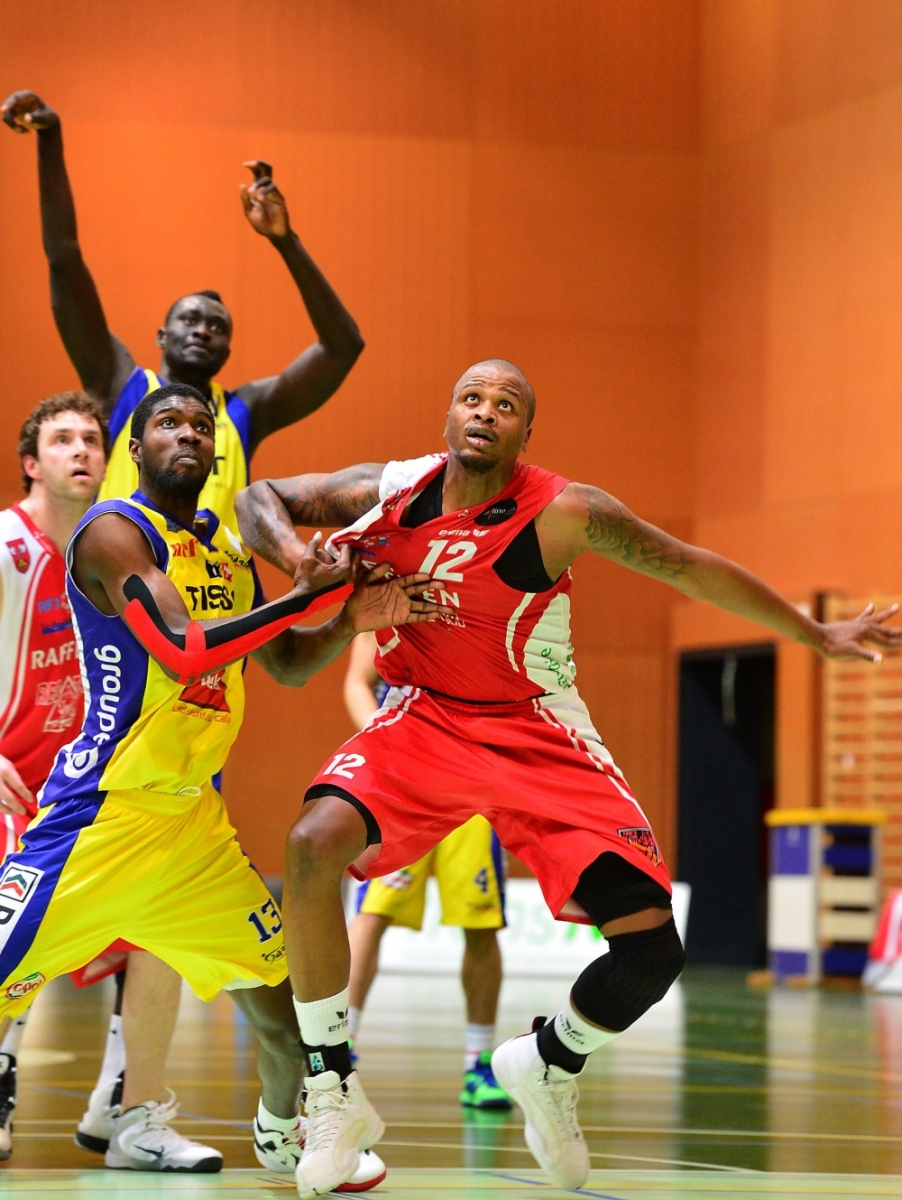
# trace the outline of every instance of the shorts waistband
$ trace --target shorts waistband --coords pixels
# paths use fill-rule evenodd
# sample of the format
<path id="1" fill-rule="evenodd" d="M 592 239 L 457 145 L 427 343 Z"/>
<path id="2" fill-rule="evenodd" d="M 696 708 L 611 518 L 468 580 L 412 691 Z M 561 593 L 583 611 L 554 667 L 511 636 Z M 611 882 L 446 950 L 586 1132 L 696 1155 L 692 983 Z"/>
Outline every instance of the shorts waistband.
<path id="1" fill-rule="evenodd" d="M 527 714 L 535 711 L 544 697 L 540 695 L 526 699 L 498 701 L 466 700 L 421 687 L 420 692 L 441 707 L 454 709 L 472 716 L 497 716 L 502 717 Z"/>

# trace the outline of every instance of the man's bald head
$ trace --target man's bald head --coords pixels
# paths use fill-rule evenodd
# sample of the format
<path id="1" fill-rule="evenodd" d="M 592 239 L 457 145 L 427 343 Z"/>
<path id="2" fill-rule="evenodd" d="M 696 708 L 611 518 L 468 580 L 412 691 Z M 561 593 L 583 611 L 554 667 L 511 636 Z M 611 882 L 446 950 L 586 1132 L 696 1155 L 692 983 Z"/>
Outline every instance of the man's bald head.
<path id="1" fill-rule="evenodd" d="M 468 368 L 453 387 L 452 399 L 464 385 L 480 379 L 484 374 L 489 373 L 495 376 L 500 373 L 509 375 L 516 390 L 523 398 L 526 408 L 527 424 L 531 425 L 535 415 L 536 407 L 535 393 L 529 380 L 517 366 L 509 361 L 501 358 L 492 358 L 477 362 Z"/>

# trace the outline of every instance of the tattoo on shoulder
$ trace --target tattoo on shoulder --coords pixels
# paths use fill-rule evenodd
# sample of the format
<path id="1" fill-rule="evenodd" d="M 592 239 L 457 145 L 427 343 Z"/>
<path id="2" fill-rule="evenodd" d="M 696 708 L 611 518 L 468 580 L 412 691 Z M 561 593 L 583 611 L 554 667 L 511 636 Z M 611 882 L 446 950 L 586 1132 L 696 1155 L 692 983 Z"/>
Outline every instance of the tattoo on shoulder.
<path id="1" fill-rule="evenodd" d="M 588 514 L 585 532 L 592 550 L 632 568 L 666 580 L 673 580 L 683 573 L 691 560 L 685 547 L 676 539 L 636 517 L 627 507 L 613 497 L 597 488 L 585 487 L 582 491 Z"/>

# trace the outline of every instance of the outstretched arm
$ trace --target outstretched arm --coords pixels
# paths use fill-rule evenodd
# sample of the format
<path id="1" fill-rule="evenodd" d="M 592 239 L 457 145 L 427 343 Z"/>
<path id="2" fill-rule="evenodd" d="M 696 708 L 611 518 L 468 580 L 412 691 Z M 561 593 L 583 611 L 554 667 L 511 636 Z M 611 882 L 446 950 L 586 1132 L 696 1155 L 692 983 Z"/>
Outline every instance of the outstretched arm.
<path id="1" fill-rule="evenodd" d="M 278 375 L 248 383 L 236 389 L 250 407 L 252 451 L 268 435 L 311 414 L 331 397 L 355 363 L 364 346 L 358 327 L 291 227 L 284 197 L 272 181 L 272 166 L 259 160 L 245 163 L 254 174 L 254 182 L 240 188 L 246 217 L 255 231 L 267 238 L 282 257 L 300 293 L 318 339 Z"/>
<path id="2" fill-rule="evenodd" d="M 536 522 L 550 574 L 557 566 L 559 573 L 586 549 L 663 582 L 693 598 L 703 600 L 765 626 L 782 635 L 806 644 L 828 657 L 860 657 L 880 662 L 882 655 L 867 644 L 894 648 L 902 643 L 902 629 L 884 627 L 883 623 L 897 611 L 895 606 L 875 614 L 871 605 L 855 620 L 823 624 L 806 616 L 751 572 L 713 552 L 683 542 L 635 516 L 626 506 L 599 488 L 571 483 Z"/>
<path id="3" fill-rule="evenodd" d="M 439 606 L 420 597 L 433 581 L 426 574 L 419 574 L 387 579 L 388 565 L 384 564 L 358 578 L 352 594 L 339 614 L 324 624 L 313 628 L 293 627 L 261 648 L 254 656 L 276 680 L 289 686 L 301 686 L 311 677 L 341 654 L 358 634 L 400 625 L 433 621 L 439 618 Z M 318 545 L 319 535 L 314 535 L 307 552 Z"/>
<path id="4" fill-rule="evenodd" d="M 17 133 L 37 132 L 41 216 L 43 243 L 50 270 L 51 300 L 55 321 L 67 352 L 85 389 L 109 411 L 134 365 L 128 350 L 109 330 L 95 284 L 82 255 L 78 240 L 75 207 L 64 158 L 60 116 L 33 92 L 20 90 L 9 97 L 0 108 L 4 122 Z"/>
<path id="5" fill-rule="evenodd" d="M 384 469 L 382 464 L 367 463 L 348 468 L 329 474 L 309 474 L 278 480 L 264 479 L 256 482 L 238 494 L 236 504 L 240 530 L 247 545 L 264 559 L 288 574 L 294 574 L 304 552 L 305 543 L 296 535 L 295 526 L 340 528 L 352 523 L 371 509 L 379 501 L 379 483 Z"/>
<path id="6" fill-rule="evenodd" d="M 344 553 L 336 560 L 317 554 L 318 541 L 314 538 L 296 577 L 294 587 L 286 596 L 240 616 L 193 622 L 177 589 L 156 564 L 145 536 L 132 521 L 113 512 L 100 515 L 84 529 L 74 549 L 73 574 L 80 589 L 103 614 L 122 616 L 139 641 L 169 676 L 185 684 L 243 658 L 290 627 L 302 612 L 310 613 L 342 598 L 351 588 L 341 589 L 352 573 L 350 553 Z"/>

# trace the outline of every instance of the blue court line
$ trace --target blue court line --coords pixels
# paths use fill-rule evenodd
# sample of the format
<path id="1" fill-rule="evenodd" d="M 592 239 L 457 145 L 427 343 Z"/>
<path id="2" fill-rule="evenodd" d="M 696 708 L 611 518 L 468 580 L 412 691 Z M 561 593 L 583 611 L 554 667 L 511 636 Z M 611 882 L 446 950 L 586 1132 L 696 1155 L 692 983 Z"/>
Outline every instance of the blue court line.
<path id="1" fill-rule="evenodd" d="M 541 1180 L 529 1179 L 495 1171 L 484 1172 L 495 1178 L 526 1184 L 533 1187 L 552 1188 L 556 1190 L 562 1190 L 557 1186 Z M 578 1194 L 595 1198 L 599 1200 L 626 1200 L 623 1196 L 614 1196 L 610 1194 L 587 1189 L 580 1189 Z"/>

